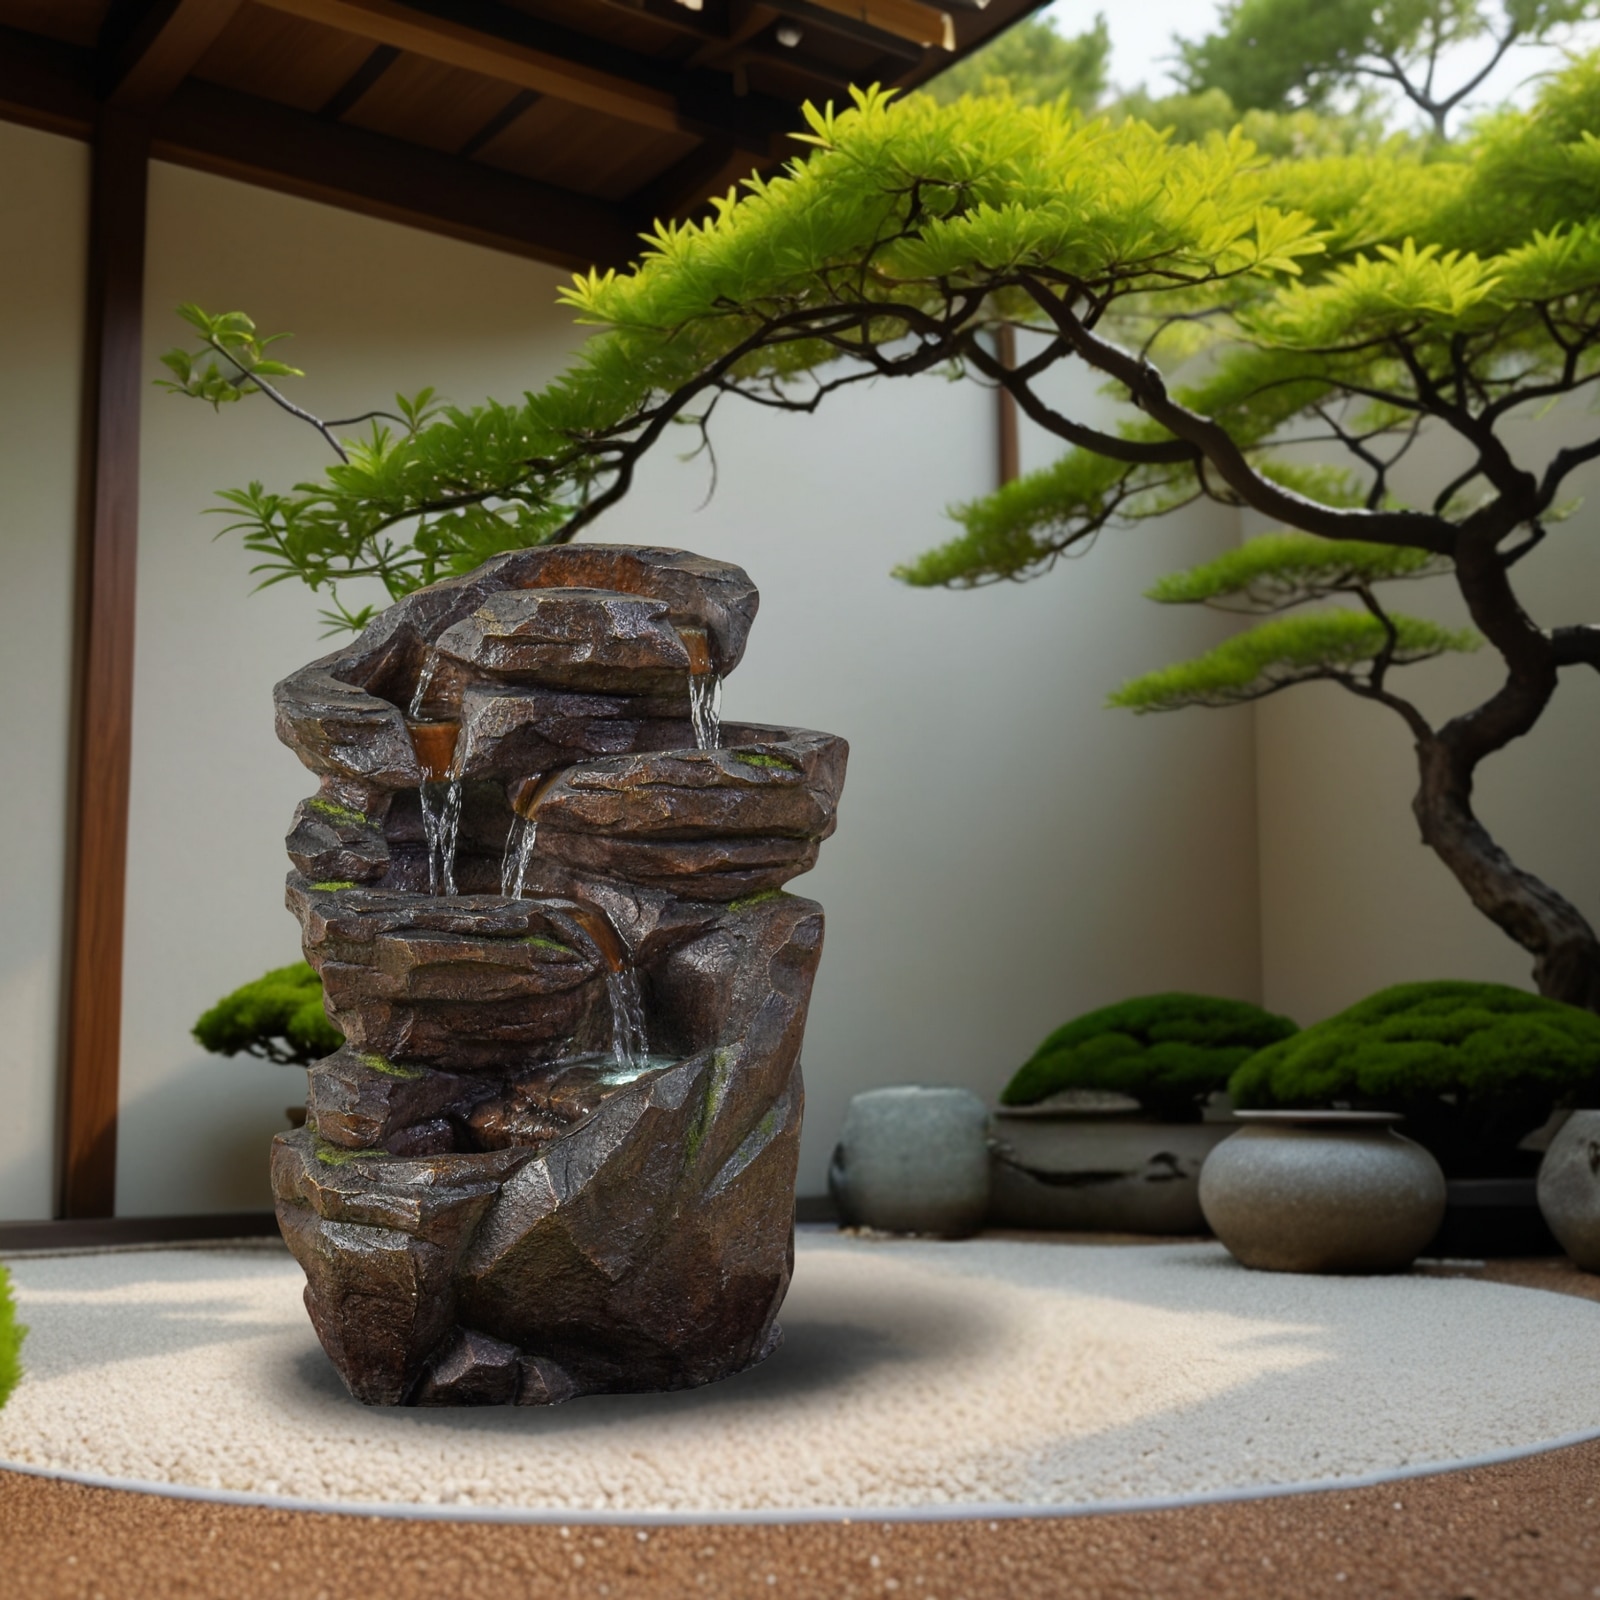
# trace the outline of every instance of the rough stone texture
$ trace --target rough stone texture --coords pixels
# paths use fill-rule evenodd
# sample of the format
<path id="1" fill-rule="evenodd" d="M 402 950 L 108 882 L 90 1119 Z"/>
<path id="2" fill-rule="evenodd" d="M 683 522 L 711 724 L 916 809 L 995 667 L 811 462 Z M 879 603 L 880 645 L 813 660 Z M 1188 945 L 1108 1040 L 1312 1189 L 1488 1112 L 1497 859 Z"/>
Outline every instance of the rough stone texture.
<path id="1" fill-rule="evenodd" d="M 511 554 L 401 600 L 351 645 L 293 675 L 276 689 L 278 732 L 322 782 L 293 820 L 288 896 L 345 1047 L 311 1069 L 308 1126 L 275 1142 L 273 1182 L 283 1234 L 308 1274 L 307 1304 L 320 1339 L 354 1395 L 372 1404 L 547 1404 L 588 1392 L 676 1388 L 708 1382 L 759 1361 L 778 1341 L 776 1318 L 792 1269 L 792 1204 L 801 1110 L 800 1043 L 823 930 L 819 907 L 781 892 L 833 830 L 847 747 L 833 736 L 752 725 L 727 729 L 723 750 L 695 750 L 689 715 L 689 675 L 736 666 L 757 604 L 739 569 L 666 549 L 569 546 Z M 649 1058 L 618 1064 L 614 1009 L 631 981 L 642 999 Z M 454 895 L 428 893 L 446 801 L 458 816 Z M 521 900 L 502 894 L 502 870 L 531 818 L 537 834 Z"/>
<path id="2" fill-rule="evenodd" d="M 505 590 L 489 595 L 470 616 L 452 625 L 435 641 L 435 651 L 480 675 L 582 692 L 670 693 L 681 689 L 691 669 L 690 646 L 674 625 L 669 605 L 663 600 L 600 590 L 570 589 Z"/>

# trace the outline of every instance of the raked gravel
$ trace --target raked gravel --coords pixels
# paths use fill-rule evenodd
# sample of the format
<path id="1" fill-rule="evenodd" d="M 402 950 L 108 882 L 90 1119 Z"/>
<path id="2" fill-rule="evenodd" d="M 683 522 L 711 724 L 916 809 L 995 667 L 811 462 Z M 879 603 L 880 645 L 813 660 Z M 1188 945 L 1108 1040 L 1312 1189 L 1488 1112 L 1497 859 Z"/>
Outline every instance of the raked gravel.
<path id="1" fill-rule="evenodd" d="M 0 1417 L 0 1461 L 105 1477 L 318 1501 L 625 1512 L 714 1512 L 1009 1504 L 1056 1507 L 1189 1496 L 1364 1476 L 1497 1454 L 1600 1429 L 1600 1304 L 1492 1283 L 1444 1277 L 1324 1278 L 1245 1272 L 1216 1245 L 1088 1246 L 983 1239 L 964 1243 L 858 1238 L 803 1229 L 780 1350 L 760 1368 L 701 1390 L 665 1395 L 588 1397 L 554 1409 L 372 1410 L 351 1402 L 317 1344 L 301 1303 L 302 1274 L 286 1254 L 261 1250 L 196 1249 L 14 1260 L 10 1266 L 27 1338 L 25 1379 Z"/>

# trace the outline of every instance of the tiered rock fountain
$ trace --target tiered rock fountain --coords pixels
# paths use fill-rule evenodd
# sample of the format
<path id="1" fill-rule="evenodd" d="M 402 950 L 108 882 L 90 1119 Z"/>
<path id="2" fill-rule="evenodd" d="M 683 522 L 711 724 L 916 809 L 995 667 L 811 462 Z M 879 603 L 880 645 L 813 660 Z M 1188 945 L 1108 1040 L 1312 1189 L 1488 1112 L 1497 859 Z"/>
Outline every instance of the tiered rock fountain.
<path id="1" fill-rule="evenodd" d="M 822 937 L 821 907 L 782 892 L 832 831 L 847 747 L 829 734 L 715 724 L 720 680 L 739 662 L 758 596 L 740 569 L 668 549 L 578 544 L 509 554 L 399 601 L 348 647 L 297 672 L 277 687 L 278 732 L 321 781 L 293 822 L 288 900 L 346 1046 L 311 1069 L 307 1126 L 275 1141 L 272 1178 L 282 1232 L 307 1274 L 306 1302 L 322 1343 L 355 1397 L 376 1404 L 552 1403 L 580 1393 L 669 1389 L 706 1383 L 760 1361 L 773 1347 L 791 1267 L 793 1191 L 801 1113 L 800 1043 Z"/>

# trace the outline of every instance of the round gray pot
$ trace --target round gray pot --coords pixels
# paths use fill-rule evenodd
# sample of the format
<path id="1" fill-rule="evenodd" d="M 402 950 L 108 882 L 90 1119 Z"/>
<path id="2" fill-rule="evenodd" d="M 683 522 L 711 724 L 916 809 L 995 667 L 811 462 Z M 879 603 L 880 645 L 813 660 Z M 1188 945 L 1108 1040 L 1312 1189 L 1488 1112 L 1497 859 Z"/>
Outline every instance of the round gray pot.
<path id="1" fill-rule="evenodd" d="M 829 1170 L 829 1188 L 843 1225 L 952 1237 L 968 1236 L 982 1226 L 989 1202 L 988 1114 L 980 1098 L 966 1090 L 948 1087 L 898 1086 L 863 1092 L 852 1098 Z"/>
<path id="2" fill-rule="evenodd" d="M 1282 1111 L 1235 1113 L 1246 1124 L 1212 1151 L 1201 1173 L 1198 1195 L 1207 1221 L 1227 1249 L 1245 1266 L 1265 1270 L 1311 1273 L 1379 1273 L 1405 1270 L 1433 1237 L 1445 1212 L 1446 1188 L 1441 1168 L 1429 1152 L 1393 1131 L 1398 1115 L 1378 1112 Z"/>
<path id="3" fill-rule="evenodd" d="M 1537 1182 L 1538 1207 L 1563 1250 L 1585 1271 L 1600 1272 L 1600 1110 L 1575 1110 L 1553 1138 L 1542 1159 Z"/>
<path id="4" fill-rule="evenodd" d="M 1121 1095 L 1068 1093 L 1034 1106 L 996 1108 L 994 1114 L 994 1159 L 989 1220 L 996 1226 L 1071 1231 L 1183 1235 L 1206 1231 L 1198 1194 L 1199 1175 L 1209 1152 L 1236 1130 L 1231 1122 L 1162 1123 L 1142 1117 L 1137 1102 Z"/>

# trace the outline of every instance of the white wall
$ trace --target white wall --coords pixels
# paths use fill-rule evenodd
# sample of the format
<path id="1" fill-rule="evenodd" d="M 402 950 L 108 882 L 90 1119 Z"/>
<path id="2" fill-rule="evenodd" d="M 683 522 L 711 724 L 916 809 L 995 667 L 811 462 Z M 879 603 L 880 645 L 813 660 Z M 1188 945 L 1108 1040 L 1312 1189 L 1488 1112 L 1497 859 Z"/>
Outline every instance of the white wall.
<path id="1" fill-rule="evenodd" d="M 985 392 L 933 379 L 839 397 L 809 421 L 729 406 L 717 437 L 722 482 L 705 511 L 706 469 L 664 451 L 594 537 L 680 544 L 746 565 L 765 596 L 748 658 L 727 689 L 727 714 L 838 730 L 854 745 L 840 830 L 802 890 L 826 904 L 830 930 L 805 1056 L 811 1098 L 801 1191 L 817 1193 L 847 1098 L 862 1086 L 905 1079 L 960 1081 L 992 1093 L 1043 1033 L 1076 1010 L 1144 988 L 1185 985 L 1253 996 L 1258 987 L 1249 720 L 1133 719 L 1100 709 L 1108 689 L 1192 639 L 1215 637 L 1215 619 L 1190 619 L 1153 641 L 1140 588 L 1165 567 L 1202 558 L 1235 536 L 1232 519 L 1181 519 L 1034 584 L 960 594 L 907 591 L 886 576 L 892 561 L 944 536 L 941 507 L 984 490 L 994 478 L 994 401 Z M 273 739 L 266 695 L 274 679 L 317 652 L 314 599 L 296 584 L 250 596 L 244 554 L 200 514 L 214 488 L 256 477 L 281 483 L 321 465 L 316 440 L 252 402 L 218 418 L 191 403 L 154 395 L 147 405 L 118 1211 L 144 1215 L 266 1202 L 260 1143 L 292 1096 L 290 1073 L 206 1057 L 187 1037 L 196 1014 L 226 989 L 295 954 L 294 926 L 281 907 L 282 833 L 308 778 Z M 539 266 L 159 165 L 152 186 L 147 362 L 179 333 L 167 310 L 180 300 L 249 309 L 264 328 L 295 330 L 290 356 L 314 373 L 296 392 L 323 414 L 363 409 L 398 387 L 433 381 L 458 400 L 519 393 L 558 370 L 576 336 L 552 305 L 559 274 Z"/>
<path id="2" fill-rule="evenodd" d="M 1390 983 L 1441 977 L 1498 981 L 1531 988 L 1531 959 L 1474 908 L 1449 872 L 1421 842 L 1410 809 L 1417 774 L 1409 731 L 1394 713 L 1358 700 L 1334 686 L 1314 685 L 1290 690 L 1258 706 L 1259 800 L 1265 1001 L 1308 1024 Z M 1518 863 L 1549 881 L 1593 921 L 1600 920 L 1600 849 L 1596 849 L 1596 726 L 1600 724 L 1600 674 L 1572 669 L 1534 732 L 1481 766 L 1475 804 L 1481 819 Z M 1600 618 L 1600 557 L 1596 508 L 1584 506 L 1516 570 L 1515 581 L 1529 615 L 1545 627 Z M 1504 669 L 1488 648 L 1474 656 L 1450 658 L 1397 672 L 1391 686 L 1416 702 L 1435 725 L 1488 697 Z M 1596 418 L 1581 405 L 1514 425 L 1509 435 L 1516 456 L 1536 466 L 1562 444 L 1594 436 Z M 1471 625 L 1450 579 L 1386 586 L 1385 599 L 1394 609 L 1460 626 Z M 1397 484 L 1404 497 L 1423 504 L 1466 460 L 1447 440 L 1428 440 Z M 1592 469 L 1570 484 L 1573 497 L 1600 484 Z"/>
<path id="3" fill-rule="evenodd" d="M 304 1093 L 298 1071 L 204 1054 L 188 1032 L 202 1009 L 239 984 L 298 957 L 298 929 L 281 902 L 287 864 L 282 842 L 295 804 L 316 785 L 273 734 L 270 692 L 274 681 L 324 651 L 316 597 L 296 582 L 253 594 L 247 552 L 206 511 L 217 489 L 259 478 L 280 485 L 320 472 L 326 453 L 311 431 L 255 400 L 217 414 L 195 402 L 152 391 L 144 410 L 139 586 L 117 1203 L 119 1214 L 152 1215 L 269 1206 L 264 1141 Z M 323 416 L 352 415 L 430 380 L 453 399 L 519 391 L 554 373 L 572 335 L 552 303 L 561 274 L 538 264 L 159 163 L 152 170 L 146 305 L 146 365 L 156 378 L 160 351 L 184 340 L 172 307 L 184 301 L 250 312 L 264 329 L 295 333 L 284 354 L 312 374 L 294 392 Z"/>
<path id="4" fill-rule="evenodd" d="M 863 1088 L 903 1081 L 959 1083 L 993 1096 L 1045 1033 L 1081 1010 L 1141 992 L 1184 987 L 1254 999 L 1260 993 L 1251 717 L 1136 717 L 1104 708 L 1105 696 L 1128 677 L 1214 643 L 1224 626 L 1214 615 L 1161 612 L 1139 595 L 1163 571 L 1207 559 L 1238 539 L 1236 516 L 1203 512 L 1116 537 L 1036 581 L 963 592 L 909 589 L 887 576 L 892 564 L 950 536 L 943 507 L 989 488 L 995 475 L 994 398 L 985 390 L 932 377 L 847 390 L 810 419 L 729 404 L 719 413 L 717 495 L 702 511 L 706 474 L 662 455 L 645 469 L 637 491 L 598 527 L 602 538 L 661 539 L 744 564 L 763 593 L 747 657 L 725 690 L 726 716 L 823 728 L 847 736 L 852 748 L 838 828 L 815 871 L 792 886 L 824 904 L 828 932 L 805 1043 L 807 1107 L 799 1192 L 818 1194 L 849 1097 Z M 1050 460 L 1053 449 L 1031 430 L 1024 435 L 1024 469 Z"/>
<path id="5" fill-rule="evenodd" d="M 4 783 L 0 785 L 0 975 L 0 1218 L 30 1220 L 52 1215 L 68 783 L 71 647 L 77 506 L 88 169 L 87 148 L 76 141 L 0 122 L 0 440 L 0 549 L 4 555 L 4 581 L 0 586 L 0 747 L 5 753 Z"/>

